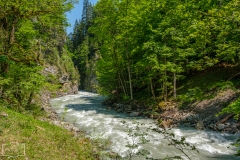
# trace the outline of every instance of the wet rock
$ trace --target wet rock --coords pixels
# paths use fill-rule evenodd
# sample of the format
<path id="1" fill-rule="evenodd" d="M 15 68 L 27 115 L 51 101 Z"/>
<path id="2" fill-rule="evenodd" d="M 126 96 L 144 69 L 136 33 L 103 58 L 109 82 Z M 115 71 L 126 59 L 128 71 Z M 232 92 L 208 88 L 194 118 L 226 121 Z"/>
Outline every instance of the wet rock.
<path id="1" fill-rule="evenodd" d="M 205 129 L 203 121 L 199 121 L 196 125 L 195 128 L 199 130 L 204 130 Z"/>
<path id="2" fill-rule="evenodd" d="M 159 119 L 160 115 L 158 114 L 151 114 L 150 117 L 152 119 Z"/>
<path id="3" fill-rule="evenodd" d="M 131 111 L 130 116 L 137 116 L 141 113 L 137 112 L 132 112 Z"/>
<path id="4" fill-rule="evenodd" d="M 215 125 L 211 123 L 211 124 L 208 125 L 208 128 L 213 129 L 214 129 Z"/>
<path id="5" fill-rule="evenodd" d="M 112 106 L 116 109 L 123 108 L 125 106 L 122 104 L 114 103 Z"/>
<path id="6" fill-rule="evenodd" d="M 121 108 L 125 107 L 124 106 L 123 104 L 116 104 L 116 107 Z"/>
<path id="7" fill-rule="evenodd" d="M 69 76 L 68 75 L 64 75 L 60 78 L 59 79 L 60 83 L 64 84 L 65 83 L 69 82 Z"/>
<path id="8" fill-rule="evenodd" d="M 131 105 L 127 105 L 125 106 L 126 110 L 131 110 L 132 108 L 132 106 Z"/>
<path id="9" fill-rule="evenodd" d="M 199 115 L 197 114 L 195 115 L 191 115 L 187 117 L 186 117 L 185 121 L 192 123 L 192 124 L 198 122 L 199 120 Z"/>
<path id="10" fill-rule="evenodd" d="M 171 126 L 173 122 L 173 121 L 169 119 L 170 120 L 162 121 L 159 126 L 159 127 L 163 127 L 165 129 L 171 128 Z"/>
<path id="11" fill-rule="evenodd" d="M 77 94 L 78 92 L 78 86 L 76 85 L 74 85 L 72 89 L 73 93 L 73 94 Z"/>
<path id="12" fill-rule="evenodd" d="M 216 127 L 216 128 L 218 131 L 222 131 L 226 126 L 223 124 L 218 124 Z"/>
<path id="13" fill-rule="evenodd" d="M 119 113 L 123 112 L 123 110 L 121 109 L 117 109 L 118 114 Z"/>

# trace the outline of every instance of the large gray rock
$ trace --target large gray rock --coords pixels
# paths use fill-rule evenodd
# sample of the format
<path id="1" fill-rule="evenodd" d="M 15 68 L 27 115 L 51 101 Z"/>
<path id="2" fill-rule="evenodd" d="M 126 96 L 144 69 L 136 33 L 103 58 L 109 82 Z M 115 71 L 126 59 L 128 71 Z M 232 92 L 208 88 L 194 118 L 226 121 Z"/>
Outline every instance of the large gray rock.
<path id="1" fill-rule="evenodd" d="M 216 127 L 218 131 L 222 131 L 226 126 L 223 124 L 218 124 Z"/>

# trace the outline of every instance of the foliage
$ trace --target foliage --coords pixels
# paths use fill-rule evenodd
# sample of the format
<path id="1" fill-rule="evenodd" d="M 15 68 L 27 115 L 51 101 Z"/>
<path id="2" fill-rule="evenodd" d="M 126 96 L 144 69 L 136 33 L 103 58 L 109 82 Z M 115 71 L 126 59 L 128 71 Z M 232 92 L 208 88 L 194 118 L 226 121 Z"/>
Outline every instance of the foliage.
<path id="1" fill-rule="evenodd" d="M 239 22 L 239 4 L 236 0 L 232 0 L 227 2 L 216 2 L 212 1 L 208 3 L 207 1 L 195 2 L 195 0 L 187 1 L 182 1 L 178 0 L 174 1 L 164 0 L 150 1 L 142 0 L 138 1 L 128 0 L 116 1 L 108 0 L 100 0 L 94 7 L 94 15 L 91 26 L 88 31 L 93 35 L 92 39 L 95 43 L 98 50 L 100 60 L 98 61 L 96 71 L 99 84 L 99 89 L 110 95 L 113 90 L 118 91 L 116 95 L 122 98 L 129 97 L 132 99 L 140 92 L 145 92 L 149 98 L 167 100 L 172 96 L 175 100 L 177 97 L 177 83 L 192 72 L 204 70 L 217 64 L 223 62 L 235 64 L 240 60 L 236 53 L 239 51 L 239 46 L 235 45 L 240 41 L 236 37 L 239 33 L 239 26 L 237 25 Z M 190 90 L 191 97 L 202 92 L 195 89 Z M 234 16 L 231 16 L 232 12 Z M 234 32 L 235 36 L 232 36 Z"/>
<path id="2" fill-rule="evenodd" d="M 59 87 L 59 82 L 58 78 L 67 72 L 68 72 L 72 79 L 77 85 L 78 81 L 79 75 L 75 69 L 67 51 L 64 50 L 64 42 L 66 35 L 64 28 L 69 24 L 67 24 L 65 12 L 70 10 L 76 1 L 74 0 L 44 0 L 40 2 L 35 0 L 31 1 L 23 0 L 11 1 L 4 0 L 0 2 L 0 80 L 1 78 L 0 87 L 0 98 L 11 108 L 20 111 L 26 110 L 37 114 L 40 110 L 39 104 L 40 104 L 38 95 L 40 90 L 49 85 L 47 82 L 54 84 L 49 89 L 55 89 Z M 46 64 L 55 65 L 59 68 L 59 75 L 53 75 L 49 74 L 47 76 L 43 70 Z"/>
<path id="3" fill-rule="evenodd" d="M 240 147 L 240 139 L 238 139 L 237 142 L 234 143 L 234 146 L 239 147 Z M 239 149 L 235 155 L 237 156 L 240 156 L 240 151 Z"/>
<path id="4" fill-rule="evenodd" d="M 239 119 L 240 113 L 240 98 L 237 99 L 237 100 L 231 103 L 226 107 L 222 109 L 222 110 L 219 114 L 229 113 L 233 113 L 236 115 L 234 117 L 237 119 Z"/>
<path id="5" fill-rule="evenodd" d="M 132 121 L 132 125 L 134 126 L 129 127 L 131 126 L 126 125 L 126 133 L 128 134 L 128 138 L 130 138 L 130 142 L 129 140 L 126 146 L 128 149 L 127 157 L 124 157 L 130 160 L 135 156 L 137 155 L 141 155 L 145 157 L 147 157 L 150 153 L 150 152 L 144 149 L 137 150 L 140 144 L 145 144 L 150 141 L 146 138 L 148 134 L 147 135 L 148 130 L 143 130 L 139 127 L 145 125 L 137 121 Z M 125 124 L 125 121 L 122 121 L 123 124 Z"/>
<path id="6" fill-rule="evenodd" d="M 185 150 L 191 150 L 199 152 L 195 147 L 195 146 L 189 143 L 185 141 L 187 140 L 183 137 L 177 138 L 174 134 L 169 131 L 171 130 L 165 130 L 161 128 L 157 127 L 158 128 L 154 127 L 147 128 L 146 129 L 145 124 L 141 123 L 136 120 L 133 120 L 131 125 L 130 127 L 127 123 L 126 128 L 126 133 L 128 133 L 128 136 L 129 140 L 127 145 L 125 146 L 128 148 L 128 152 L 126 157 L 123 158 L 132 159 L 133 157 L 141 155 L 142 156 L 146 159 L 152 160 L 156 160 L 154 158 L 150 156 L 150 152 L 148 150 L 142 149 L 138 150 L 139 146 L 139 145 L 148 143 L 149 141 L 147 137 L 150 131 L 153 131 L 158 133 L 164 137 L 169 143 L 168 145 L 175 147 L 178 150 L 182 153 L 190 160 L 192 159 L 186 154 Z M 184 159 L 180 156 L 176 155 L 177 156 L 163 158 L 163 160 L 178 159 Z M 126 121 L 122 121 L 123 124 L 126 124 Z"/>
<path id="7" fill-rule="evenodd" d="M 94 43 L 89 39 L 93 36 L 88 31 L 88 30 L 91 25 L 93 17 L 94 17 L 93 8 L 92 4 L 88 0 L 84 0 L 83 3 L 82 17 L 78 20 L 76 20 L 74 27 L 73 32 L 68 35 L 67 46 L 68 50 L 72 52 L 73 54 L 72 59 L 80 74 L 81 75 L 80 80 L 80 89 L 87 89 L 85 86 L 90 87 L 87 85 L 89 77 L 91 77 L 95 74 L 90 73 L 86 73 L 90 70 L 94 69 L 94 67 L 90 66 L 91 61 L 95 58 L 95 54 Z"/>
<path id="8" fill-rule="evenodd" d="M 183 95 L 179 95 L 178 97 L 181 102 L 193 102 L 197 100 L 201 100 L 203 97 L 203 92 L 199 87 L 195 87 L 195 88 L 188 89 L 188 92 L 187 93 Z"/>
<path id="9" fill-rule="evenodd" d="M 3 88 L 3 92 L 2 97 L 4 100 L 10 104 L 12 109 L 16 109 L 20 111 L 23 109 L 31 109 L 31 104 L 34 97 L 40 90 L 43 87 L 45 80 L 44 76 L 40 74 L 42 67 L 36 66 L 29 67 L 24 64 L 17 64 L 13 62 L 9 65 L 9 69 L 8 74 L 7 74 L 3 77 L 2 75 L 0 79 L 4 79 L 4 81 L 2 81 L 1 86 Z"/>
<path id="10" fill-rule="evenodd" d="M 233 83 L 230 81 L 222 81 L 224 82 L 220 82 L 213 84 L 210 88 L 211 90 L 215 90 L 214 89 L 218 91 L 226 90 L 227 89 L 231 89 L 236 90 L 236 88 L 235 88 Z"/>
<path id="11" fill-rule="evenodd" d="M 189 160 L 191 160 L 191 159 L 186 153 L 184 150 L 188 149 L 197 151 L 199 154 L 199 151 L 194 147 L 196 146 L 192 145 L 184 140 L 187 140 L 183 137 L 182 136 L 179 140 L 179 138 L 175 137 L 176 136 L 172 133 L 167 132 L 167 131 L 160 128 L 153 128 L 153 130 L 157 132 L 158 133 L 159 133 L 165 137 L 165 138 L 169 143 L 169 145 L 173 146 L 178 150 L 184 154 Z M 173 157 L 172 158 L 182 159 L 181 157 L 177 156 Z"/>

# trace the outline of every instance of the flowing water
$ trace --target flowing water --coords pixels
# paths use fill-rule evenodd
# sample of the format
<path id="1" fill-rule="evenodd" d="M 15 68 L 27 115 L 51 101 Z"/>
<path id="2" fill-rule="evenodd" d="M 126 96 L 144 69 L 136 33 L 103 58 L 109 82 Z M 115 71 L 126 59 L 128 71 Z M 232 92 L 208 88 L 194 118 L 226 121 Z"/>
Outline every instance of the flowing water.
<path id="1" fill-rule="evenodd" d="M 141 131 L 143 131 L 147 128 L 154 125 L 153 120 L 142 117 L 132 117 L 127 114 L 121 113 L 108 109 L 100 103 L 103 101 L 104 97 L 97 94 L 81 91 L 75 95 L 70 95 L 58 98 L 52 99 L 50 103 L 53 109 L 57 112 L 59 116 L 64 118 L 64 120 L 75 124 L 75 126 L 86 132 L 86 134 L 92 138 L 99 138 L 108 139 L 112 142 L 109 147 L 110 150 L 117 153 L 123 157 L 129 154 L 130 149 L 125 145 L 132 144 L 132 140 L 138 141 L 136 139 L 128 136 L 128 132 L 126 130 L 136 125 L 132 122 L 135 121 L 146 124 L 142 126 Z M 185 127 L 181 127 L 170 130 L 178 137 L 185 137 L 187 142 L 193 145 L 195 145 L 199 152 L 188 150 L 184 150 L 187 154 L 193 160 L 231 160 L 240 159 L 233 155 L 238 149 L 230 145 L 240 136 L 210 131 L 201 131 Z M 168 141 L 160 134 L 150 130 L 145 138 L 150 141 L 145 144 L 140 145 L 132 152 L 136 152 L 141 149 L 145 149 L 148 150 L 153 158 L 160 158 L 176 156 L 181 156 L 185 159 L 187 158 L 178 150 L 173 147 L 168 145 Z M 138 157 L 134 159 L 142 159 L 144 158 Z"/>

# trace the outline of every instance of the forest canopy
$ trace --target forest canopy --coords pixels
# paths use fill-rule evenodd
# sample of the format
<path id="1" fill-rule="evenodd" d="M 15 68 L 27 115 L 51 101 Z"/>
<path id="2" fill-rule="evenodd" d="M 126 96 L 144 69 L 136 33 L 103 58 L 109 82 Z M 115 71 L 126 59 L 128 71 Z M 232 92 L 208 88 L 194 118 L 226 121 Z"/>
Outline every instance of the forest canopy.
<path id="1" fill-rule="evenodd" d="M 73 8 L 73 5 L 78 1 L 70 0 L 40 0 L 42 1 L 34 0 L 1 0 L 0 5 L 0 102 L 17 110 L 30 109 L 34 108 L 34 105 L 39 103 L 33 102 L 39 92 L 47 82 L 47 78 L 42 72 L 43 68 L 51 62 L 47 59 L 49 53 L 56 53 L 50 56 L 57 55 L 59 53 L 63 53 L 64 43 L 66 36 L 65 27 L 68 25 L 65 13 Z M 59 51 L 54 51 L 55 47 Z M 56 58 L 55 61 L 59 61 Z"/>
<path id="2" fill-rule="evenodd" d="M 76 21 L 73 33 L 69 35 L 69 47 L 75 55 L 76 59 L 81 60 L 81 68 L 86 67 L 86 64 L 94 53 L 100 56 L 96 69 L 99 85 L 99 91 L 106 94 L 111 95 L 112 91 L 116 91 L 120 97 L 127 99 L 133 99 L 138 96 L 139 91 L 153 98 L 160 97 L 166 101 L 169 97 L 177 98 L 177 82 L 185 77 L 192 72 L 204 70 L 209 67 L 222 63 L 234 64 L 238 64 L 240 47 L 239 45 L 240 25 L 240 14 L 239 10 L 240 4 L 239 0 L 230 0 L 226 1 L 218 0 L 203 0 L 199 1 L 195 0 L 184 1 L 180 0 L 99 0 L 93 8 L 89 2 L 85 0 L 82 20 Z"/>

